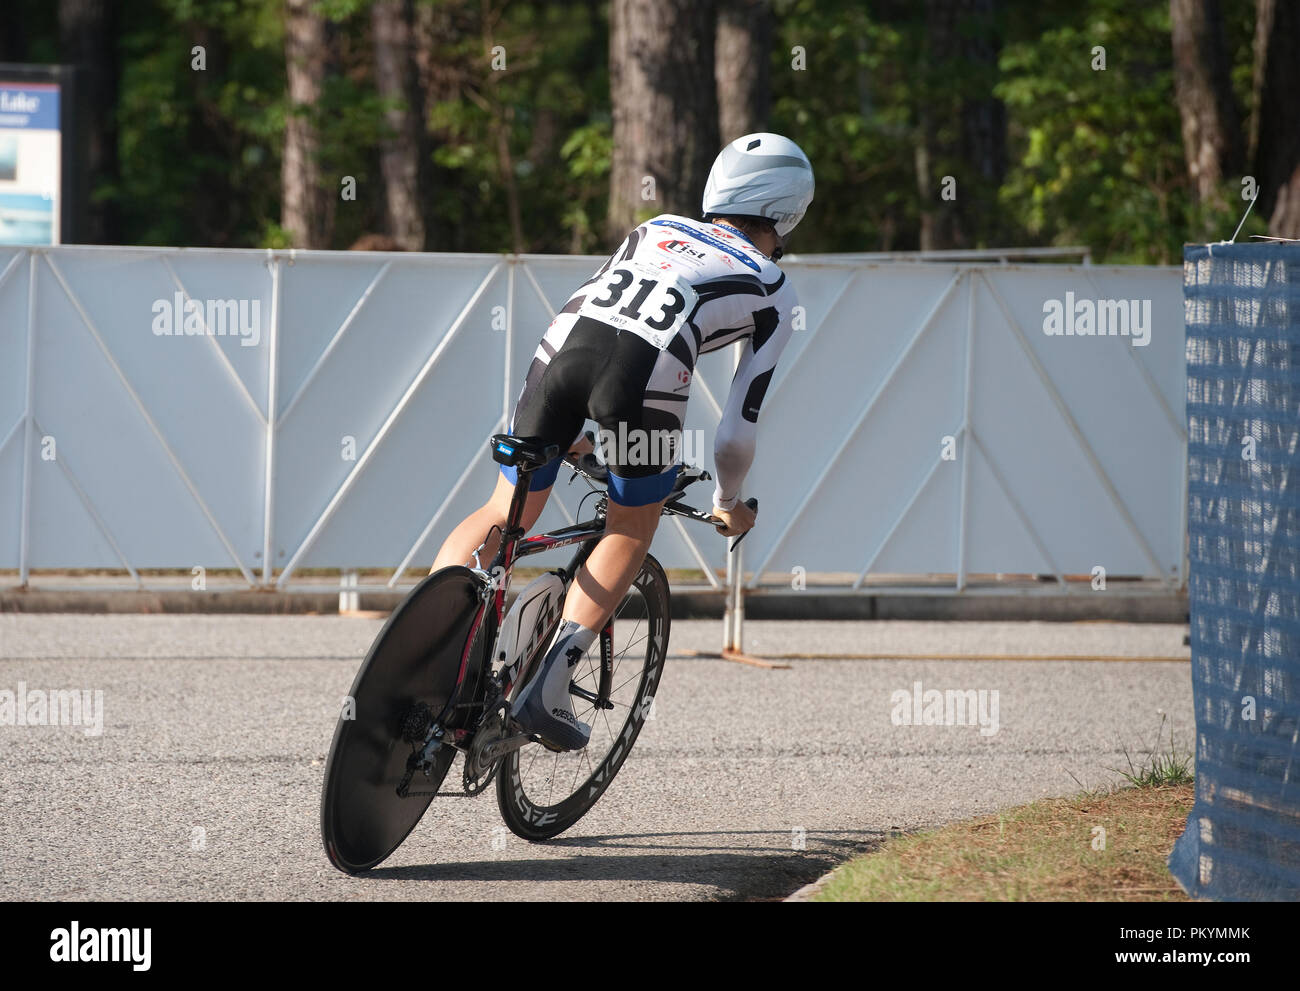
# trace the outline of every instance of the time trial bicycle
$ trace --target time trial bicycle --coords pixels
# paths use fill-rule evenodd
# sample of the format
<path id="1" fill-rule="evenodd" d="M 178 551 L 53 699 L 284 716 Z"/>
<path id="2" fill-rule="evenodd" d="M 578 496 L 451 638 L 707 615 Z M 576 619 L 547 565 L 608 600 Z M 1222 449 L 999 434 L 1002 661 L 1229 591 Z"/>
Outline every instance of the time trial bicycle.
<path id="1" fill-rule="evenodd" d="M 591 519 L 527 538 L 520 523 L 532 473 L 559 455 L 559 448 L 536 439 L 500 434 L 490 440 L 494 461 L 517 468 L 517 480 L 500 547 L 486 568 L 475 552 L 475 567 L 448 566 L 424 578 L 395 609 L 373 643 L 344 702 L 325 769 L 321 810 L 322 837 L 328 858 L 338 869 L 354 875 L 379 865 L 406 839 L 436 796 L 477 796 L 495 780 L 498 806 L 508 828 L 532 842 L 550 838 L 573 826 L 600 798 L 622 766 L 651 713 L 667 655 L 670 625 L 670 589 L 662 566 L 648 553 L 630 588 L 574 671 L 570 686 L 576 717 L 592 725 L 591 739 L 582 750 L 555 752 L 517 726 L 511 705 L 537 669 L 559 626 L 566 591 L 605 531 L 607 472 L 591 454 L 564 462 L 587 481 L 597 499 Z M 533 579 L 506 612 L 506 598 L 514 565 L 533 554 L 572 545 L 578 548 L 569 564 Z M 699 467 L 684 467 L 661 512 L 720 527 L 723 521 L 681 502 L 686 487 L 711 476 Z M 441 790 L 458 754 L 462 759 L 460 789 Z"/>

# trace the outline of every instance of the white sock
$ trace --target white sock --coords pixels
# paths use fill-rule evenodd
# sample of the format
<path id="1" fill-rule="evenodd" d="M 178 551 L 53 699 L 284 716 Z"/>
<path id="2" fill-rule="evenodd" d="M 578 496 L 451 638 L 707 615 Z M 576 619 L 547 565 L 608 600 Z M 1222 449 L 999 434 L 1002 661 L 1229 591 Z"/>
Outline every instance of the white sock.
<path id="1" fill-rule="evenodd" d="M 552 650 L 561 645 L 567 638 L 570 642 L 563 649 L 573 646 L 579 647 L 584 653 L 588 650 L 598 634 L 598 631 L 591 630 L 573 621 L 563 621 L 556 635 Z"/>

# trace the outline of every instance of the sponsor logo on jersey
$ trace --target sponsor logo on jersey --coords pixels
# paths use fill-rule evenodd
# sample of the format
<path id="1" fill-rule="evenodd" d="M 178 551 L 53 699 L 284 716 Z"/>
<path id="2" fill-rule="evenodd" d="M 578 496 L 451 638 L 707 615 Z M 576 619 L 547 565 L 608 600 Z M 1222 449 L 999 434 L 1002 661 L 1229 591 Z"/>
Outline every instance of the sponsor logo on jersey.
<path id="1" fill-rule="evenodd" d="M 693 247 L 689 242 L 678 239 L 671 239 L 658 242 L 657 247 L 662 250 L 696 259 L 704 259 L 706 256 L 705 252 Z"/>
<path id="2" fill-rule="evenodd" d="M 749 257 L 735 246 L 729 244 L 705 231 L 698 230 L 684 223 L 673 220 L 653 220 L 650 224 L 676 230 L 740 261 L 755 272 L 761 272 L 761 265 Z"/>
<path id="3" fill-rule="evenodd" d="M 678 373 L 679 382 L 683 384 L 689 383 L 690 377 L 690 371 L 683 370 Z"/>

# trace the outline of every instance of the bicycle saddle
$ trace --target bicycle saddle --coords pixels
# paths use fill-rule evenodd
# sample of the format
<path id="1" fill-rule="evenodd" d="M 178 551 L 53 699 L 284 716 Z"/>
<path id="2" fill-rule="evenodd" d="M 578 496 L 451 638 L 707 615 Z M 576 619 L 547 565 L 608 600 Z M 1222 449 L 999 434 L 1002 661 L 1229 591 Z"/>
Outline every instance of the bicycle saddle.
<path id="1" fill-rule="evenodd" d="M 559 456 L 559 445 L 549 444 L 541 437 L 518 437 L 506 434 L 499 434 L 491 436 L 490 443 L 493 460 L 507 466 L 518 467 L 524 470 L 533 470 L 542 466 Z"/>

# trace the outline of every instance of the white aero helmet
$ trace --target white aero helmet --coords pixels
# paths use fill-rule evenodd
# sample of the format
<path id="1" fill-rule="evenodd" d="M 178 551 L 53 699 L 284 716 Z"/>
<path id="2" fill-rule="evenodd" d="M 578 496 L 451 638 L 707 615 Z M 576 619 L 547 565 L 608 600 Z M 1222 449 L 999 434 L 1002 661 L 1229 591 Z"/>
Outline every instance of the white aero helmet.
<path id="1" fill-rule="evenodd" d="M 724 147 L 711 168 L 703 198 L 704 216 L 725 215 L 756 216 L 773 221 L 777 232 L 782 238 L 786 237 L 800 221 L 813 198 L 814 176 L 807 156 L 792 140 L 777 134 L 761 132 L 742 136 Z"/>

